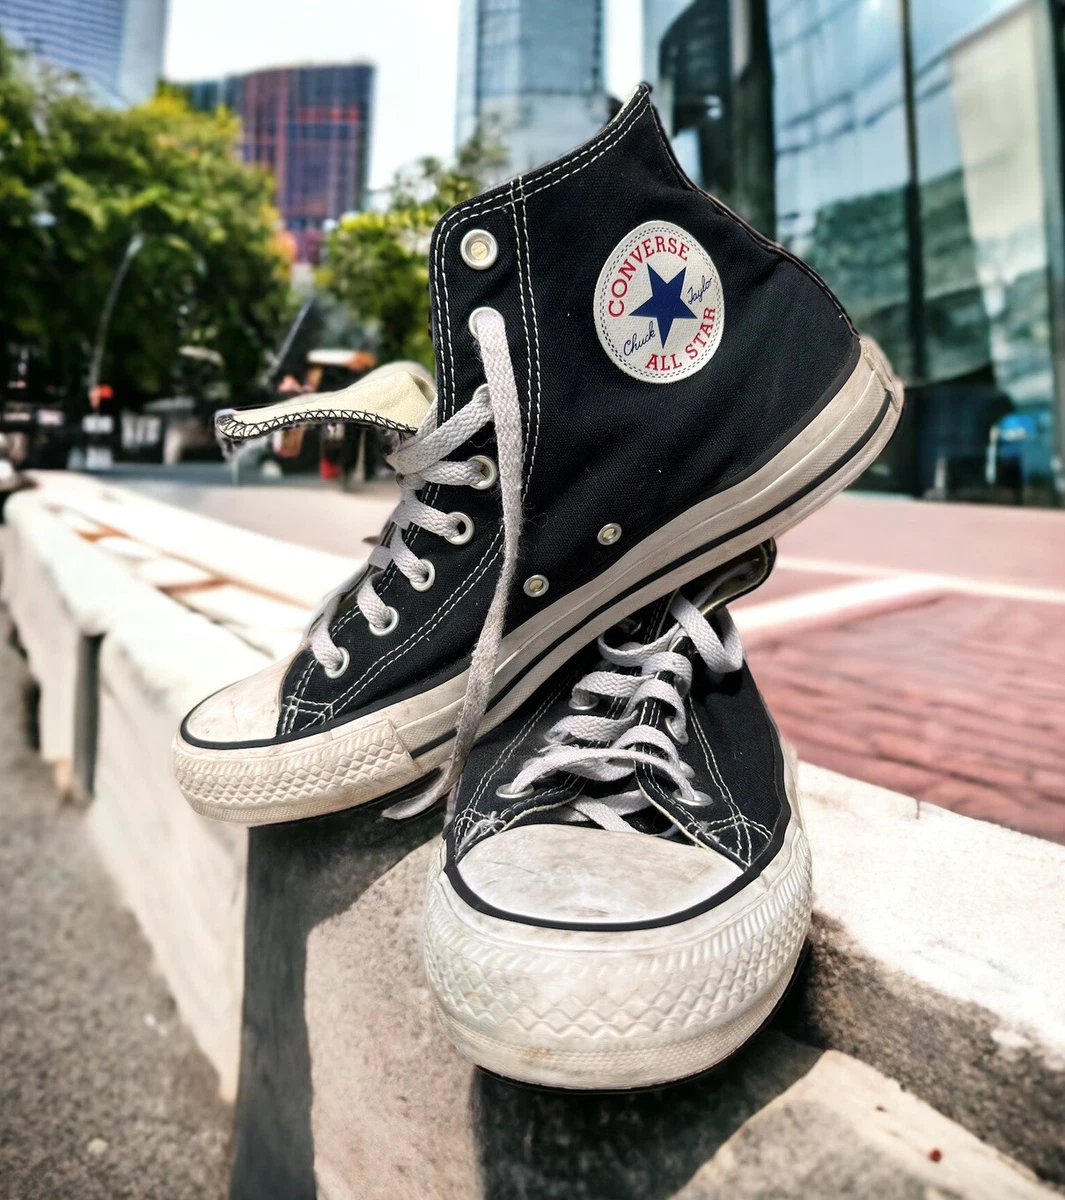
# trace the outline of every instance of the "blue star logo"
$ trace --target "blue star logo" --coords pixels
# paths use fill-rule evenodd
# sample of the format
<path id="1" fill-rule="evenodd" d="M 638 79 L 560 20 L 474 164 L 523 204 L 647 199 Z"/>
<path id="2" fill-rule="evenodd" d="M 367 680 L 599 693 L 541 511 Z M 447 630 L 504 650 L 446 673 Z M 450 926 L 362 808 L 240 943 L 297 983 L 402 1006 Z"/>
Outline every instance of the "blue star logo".
<path id="1" fill-rule="evenodd" d="M 671 279 L 666 282 L 648 263 L 647 266 L 653 295 L 629 314 L 633 316 L 649 316 L 658 321 L 659 335 L 664 349 L 673 323 L 677 319 L 698 319 L 697 315 L 680 299 L 686 271 L 684 267 Z"/>

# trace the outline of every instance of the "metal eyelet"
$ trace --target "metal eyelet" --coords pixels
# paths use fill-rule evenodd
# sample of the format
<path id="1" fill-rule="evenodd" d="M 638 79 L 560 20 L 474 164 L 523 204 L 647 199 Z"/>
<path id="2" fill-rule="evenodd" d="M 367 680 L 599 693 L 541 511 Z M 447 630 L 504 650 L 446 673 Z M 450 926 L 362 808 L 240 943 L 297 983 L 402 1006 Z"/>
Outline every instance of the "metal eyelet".
<path id="1" fill-rule="evenodd" d="M 479 465 L 481 469 L 482 479 L 469 485 L 477 490 L 486 490 L 494 486 L 498 478 L 498 469 L 496 464 L 492 459 L 482 455 L 475 455 L 470 458 L 469 462 Z"/>
<path id="2" fill-rule="evenodd" d="M 430 589 L 435 581 L 435 567 L 432 562 L 426 559 L 419 560 L 425 572 L 425 577 L 421 580 L 409 580 L 410 584 L 413 589 L 419 592 L 424 592 Z"/>
<path id="3" fill-rule="evenodd" d="M 696 773 L 694 768 L 688 763 L 681 761 L 680 764 L 680 768 L 686 779 L 690 779 L 694 778 Z"/>
<path id="4" fill-rule="evenodd" d="M 583 702 L 577 699 L 575 692 L 570 697 L 568 705 L 571 710 L 577 712 L 590 712 L 597 708 L 599 704 L 598 698 L 592 697 L 588 700 Z"/>
<path id="5" fill-rule="evenodd" d="M 495 238 L 489 232 L 479 229 L 474 229 L 466 233 L 460 244 L 460 254 L 466 265 L 476 270 L 484 270 L 494 265 L 498 256 L 498 245 Z"/>
<path id="6" fill-rule="evenodd" d="M 399 622 L 399 613 L 394 607 L 388 606 L 387 610 L 390 615 L 386 624 L 378 627 L 371 622 L 368 623 L 369 631 L 376 636 L 384 636 L 395 630 Z"/>
<path id="7" fill-rule="evenodd" d="M 514 790 L 511 784 L 504 784 L 496 789 L 496 795 L 500 798 L 510 800 L 525 799 L 531 797 L 534 793 L 535 789 L 533 785 L 529 784 L 523 789 Z"/>
<path id="8" fill-rule="evenodd" d="M 494 313 L 498 311 L 489 306 L 481 306 L 474 309 L 471 313 L 468 320 L 469 329 L 476 340 L 479 340 L 476 327 L 477 319 L 480 314 L 485 313 Z"/>
<path id="9" fill-rule="evenodd" d="M 337 679 L 345 673 L 350 663 L 350 654 L 346 648 L 339 647 L 340 661 L 337 667 L 332 669 L 328 667 L 323 666 L 323 670 L 327 677 L 331 679 Z"/>
<path id="10" fill-rule="evenodd" d="M 673 717 L 667 717 L 665 723 L 668 732 L 675 742 L 681 745 L 688 744 L 689 736 L 685 728 L 676 722 Z"/>
<path id="11" fill-rule="evenodd" d="M 541 735 L 542 744 L 536 749 L 535 753 L 539 755 L 544 755 L 561 746 L 570 744 L 572 740 L 569 734 L 564 732 L 557 735 L 554 734 L 553 728 L 550 728 Z"/>
<path id="12" fill-rule="evenodd" d="M 549 586 L 549 582 L 545 576 L 541 574 L 534 574 L 524 582 L 523 589 L 526 595 L 535 598 L 541 598 L 547 593 Z"/>
<path id="13" fill-rule="evenodd" d="M 608 523 L 602 527 L 597 536 L 598 542 L 603 545 L 612 545 L 619 541 L 621 536 L 622 530 L 620 525 L 616 523 Z"/>
<path id="14" fill-rule="evenodd" d="M 469 516 L 461 512 L 453 512 L 448 514 L 458 527 L 454 532 L 444 535 L 447 541 L 455 545 L 464 545 L 472 539 L 474 532 L 474 523 Z"/>
<path id="15" fill-rule="evenodd" d="M 705 792 L 694 790 L 694 797 L 690 800 L 686 799 L 681 791 L 677 790 L 672 794 L 672 798 L 677 801 L 687 804 L 693 807 L 700 807 L 712 804 L 712 798 Z"/>

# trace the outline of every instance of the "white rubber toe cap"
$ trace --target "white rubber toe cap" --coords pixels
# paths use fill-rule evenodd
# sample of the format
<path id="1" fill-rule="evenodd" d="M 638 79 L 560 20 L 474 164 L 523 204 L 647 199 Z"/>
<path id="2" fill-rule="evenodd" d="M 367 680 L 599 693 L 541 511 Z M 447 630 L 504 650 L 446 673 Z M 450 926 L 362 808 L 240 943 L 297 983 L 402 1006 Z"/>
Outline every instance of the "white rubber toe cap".
<path id="1" fill-rule="evenodd" d="M 237 744 L 274 738 L 277 733 L 280 711 L 280 696 L 282 683 L 293 660 L 289 657 L 222 689 L 205 699 L 189 713 L 184 723 L 183 732 L 200 742 L 218 745 Z"/>
<path id="2" fill-rule="evenodd" d="M 740 867 L 719 853 L 698 845 L 621 832 L 546 824 L 522 826 L 490 836 L 473 847 L 461 860 L 457 870 L 470 891 L 495 909 L 536 920 L 584 925 L 634 923 L 662 919 L 702 904 L 741 875 Z"/>

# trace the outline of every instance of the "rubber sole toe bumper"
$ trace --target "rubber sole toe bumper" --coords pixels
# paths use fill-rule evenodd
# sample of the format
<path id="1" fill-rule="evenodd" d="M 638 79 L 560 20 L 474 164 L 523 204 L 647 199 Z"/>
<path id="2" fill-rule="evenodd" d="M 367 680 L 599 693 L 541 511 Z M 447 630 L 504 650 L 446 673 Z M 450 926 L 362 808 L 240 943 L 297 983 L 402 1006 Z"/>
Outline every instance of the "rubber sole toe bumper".
<path id="1" fill-rule="evenodd" d="M 473 910 L 455 894 L 436 859 L 428 887 L 425 939 L 426 968 L 438 1015 L 456 1047 L 479 1065 L 495 1073 L 534 1084 L 575 1089 L 618 1089 L 644 1087 L 697 1074 L 728 1057 L 766 1022 L 789 983 L 808 929 L 810 908 L 810 854 L 803 830 L 794 825 L 770 870 L 724 904 L 676 925 L 622 932 L 590 932 L 552 929 L 502 920 Z"/>

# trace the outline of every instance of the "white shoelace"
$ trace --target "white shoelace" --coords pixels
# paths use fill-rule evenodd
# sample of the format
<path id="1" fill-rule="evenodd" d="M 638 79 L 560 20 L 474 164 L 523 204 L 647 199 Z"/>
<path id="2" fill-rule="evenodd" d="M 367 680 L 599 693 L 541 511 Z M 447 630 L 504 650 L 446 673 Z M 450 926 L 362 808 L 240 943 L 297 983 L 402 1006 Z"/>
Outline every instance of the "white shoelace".
<path id="1" fill-rule="evenodd" d="M 738 670 L 744 660 L 741 638 L 726 610 L 719 613 L 723 636 L 719 637 L 705 616 L 685 598 L 677 596 L 669 609 L 677 624 L 655 641 L 611 647 L 600 637 L 598 645 L 604 661 L 616 669 L 597 669 L 584 676 L 574 688 L 571 703 L 578 707 L 590 706 L 593 698 L 626 701 L 621 713 L 613 718 L 579 713 L 560 719 L 546 734 L 547 743 L 537 756 L 526 760 L 512 782 L 497 793 L 507 799 L 531 798 L 539 781 L 560 772 L 595 781 L 619 783 L 635 775 L 637 764 L 647 764 L 673 782 L 679 800 L 693 810 L 711 803 L 711 799 L 691 786 L 689 769 L 679 757 L 678 744 L 687 740 L 685 701 L 693 677 L 690 658 L 670 648 L 685 634 L 709 669 L 722 674 Z M 638 787 L 600 798 L 578 797 L 570 801 L 561 814 L 564 820 L 588 819 L 601 828 L 625 832 L 638 832 L 623 818 L 651 806 L 648 796 Z M 643 701 L 656 699 L 672 710 L 664 731 L 638 721 Z M 672 677 L 672 682 L 659 677 L 663 673 Z"/>
<path id="2" fill-rule="evenodd" d="M 473 323 L 481 351 L 487 382 L 459 412 L 437 427 L 435 407 L 430 409 L 417 433 L 388 456 L 403 496 L 365 567 L 328 596 L 308 626 L 306 642 L 316 659 L 334 679 L 345 673 L 349 660 L 348 651 L 336 646 L 330 628 L 345 597 L 356 587 L 355 601 L 372 632 L 383 635 L 395 629 L 402 615 L 378 596 L 374 583 L 389 562 L 418 590 L 430 587 L 436 574 L 431 562 L 413 553 L 404 540 L 403 533 L 413 525 L 461 545 L 473 535 L 472 521 L 462 513 L 445 513 L 423 502 L 416 493 L 427 484 L 482 486 L 485 478 L 483 460 L 447 461 L 446 456 L 463 444 L 491 420 L 495 427 L 503 524 L 502 564 L 481 633 L 471 655 L 466 691 L 451 756 L 438 781 L 422 795 L 393 805 L 385 814 L 396 819 L 423 812 L 453 787 L 476 737 L 491 696 L 510 589 L 514 579 L 521 526 L 523 444 L 521 414 L 503 317 L 495 309 L 478 309 Z"/>

